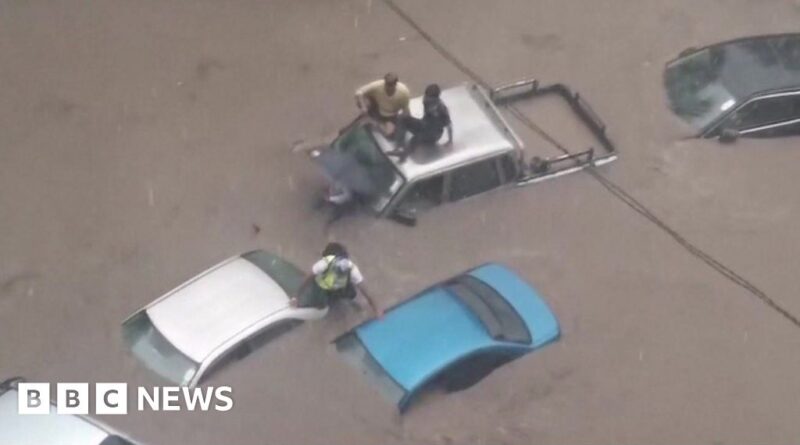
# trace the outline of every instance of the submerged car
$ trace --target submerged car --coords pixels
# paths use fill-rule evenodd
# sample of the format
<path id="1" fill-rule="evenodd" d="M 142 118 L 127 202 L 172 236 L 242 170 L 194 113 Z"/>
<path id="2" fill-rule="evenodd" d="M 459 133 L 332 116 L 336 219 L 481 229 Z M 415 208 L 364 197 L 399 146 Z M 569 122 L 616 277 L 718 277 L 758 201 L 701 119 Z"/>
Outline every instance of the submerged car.
<path id="1" fill-rule="evenodd" d="M 674 113 L 693 127 L 697 137 L 731 139 L 739 136 L 768 137 L 800 134 L 800 34 L 782 34 L 744 38 L 713 45 L 699 49 L 687 49 L 676 59 L 667 64 L 664 77 L 664 81 L 670 106 Z"/>
<path id="2" fill-rule="evenodd" d="M 489 263 L 433 286 L 386 312 L 383 318 L 366 322 L 336 340 L 336 349 L 379 388 L 403 412 L 417 393 L 432 385 L 441 386 L 448 391 L 456 391 L 472 386 L 501 365 L 537 349 L 557 339 L 560 334 L 559 323 L 547 304 L 533 288 L 509 269 L 499 264 Z"/>
<path id="3" fill-rule="evenodd" d="M 204 378 L 231 361 L 242 358 L 257 347 L 301 321 L 322 318 L 326 313 L 328 308 L 291 307 L 289 299 L 296 294 L 304 278 L 303 271 L 276 255 L 260 250 L 255 250 L 226 260 L 183 284 L 135 313 L 122 324 L 124 337 L 133 354 L 148 368 L 168 381 L 193 388 Z"/>
<path id="4" fill-rule="evenodd" d="M 18 383 L 26 381 L 18 377 L 0 382 L 0 444 L 11 445 L 136 445 L 133 441 L 96 420 L 86 416 L 77 415 L 57 414 L 55 406 L 51 405 L 48 414 L 36 415 L 22 415 L 18 413 L 18 401 L 19 393 L 17 389 Z"/>
<path id="5" fill-rule="evenodd" d="M 402 162 L 386 154 L 397 149 L 395 141 L 385 136 L 380 129 L 366 118 L 357 119 L 340 131 L 338 136 L 330 143 L 309 151 L 311 157 L 322 169 L 335 192 L 326 198 L 337 204 L 355 194 L 376 216 L 389 217 L 413 224 L 416 213 L 446 202 L 456 201 L 498 188 L 526 185 L 613 161 L 617 156 L 615 148 L 605 133 L 605 126 L 582 97 L 560 84 L 543 87 L 535 80 L 526 80 L 487 91 L 475 84 L 466 84 L 442 90 L 441 98 L 449 108 L 454 130 L 452 146 L 421 147 Z M 599 142 L 599 147 L 552 158 L 526 156 L 523 143 L 510 127 L 498 109 L 518 99 L 533 98 L 552 94 L 562 97 Z M 418 116 L 422 115 L 422 100 L 418 97 L 410 102 L 411 113 Z"/>

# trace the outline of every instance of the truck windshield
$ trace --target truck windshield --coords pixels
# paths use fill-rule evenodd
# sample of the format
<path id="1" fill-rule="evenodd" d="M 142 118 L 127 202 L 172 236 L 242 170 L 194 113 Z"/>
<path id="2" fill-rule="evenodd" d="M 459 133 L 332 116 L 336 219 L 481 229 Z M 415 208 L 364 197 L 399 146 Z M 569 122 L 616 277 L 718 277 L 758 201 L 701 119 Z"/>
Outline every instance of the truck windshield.
<path id="1" fill-rule="evenodd" d="M 333 179 L 359 194 L 366 199 L 368 205 L 378 212 L 382 211 L 403 184 L 403 179 L 387 157 L 380 149 L 370 131 L 365 125 L 357 124 L 334 141 L 331 147 L 333 152 L 339 155 L 335 163 L 340 165 L 335 168 L 331 165 L 325 167 Z"/>
<path id="2" fill-rule="evenodd" d="M 123 336 L 126 343 L 134 355 L 140 360 L 152 371 L 171 382 L 181 385 L 187 385 L 193 378 L 199 365 L 187 357 L 170 343 L 156 328 L 151 322 L 149 317 L 145 311 L 141 311 L 123 324 Z"/>

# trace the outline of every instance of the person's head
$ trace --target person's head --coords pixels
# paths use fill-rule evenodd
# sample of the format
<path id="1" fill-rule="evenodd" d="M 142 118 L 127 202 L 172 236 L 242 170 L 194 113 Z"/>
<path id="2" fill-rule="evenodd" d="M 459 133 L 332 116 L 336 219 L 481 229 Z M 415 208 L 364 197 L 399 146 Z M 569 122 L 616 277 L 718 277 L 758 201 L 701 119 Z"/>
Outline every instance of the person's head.
<path id="1" fill-rule="evenodd" d="M 398 77 L 396 74 L 389 72 L 384 77 L 384 88 L 387 95 L 392 96 L 396 91 L 398 81 Z"/>
<path id="2" fill-rule="evenodd" d="M 438 84 L 429 84 L 425 89 L 423 99 L 423 104 L 426 106 L 431 106 L 439 103 L 440 99 L 441 90 Z"/>
<path id="3" fill-rule="evenodd" d="M 425 88 L 424 95 L 427 98 L 434 98 L 438 99 L 440 97 L 441 91 L 439 85 L 434 83 L 429 85 Z"/>
<path id="4" fill-rule="evenodd" d="M 345 247 L 339 243 L 335 242 L 331 242 L 327 244 L 322 253 L 322 256 L 331 256 L 331 255 L 336 257 L 345 258 L 350 257 Z"/>

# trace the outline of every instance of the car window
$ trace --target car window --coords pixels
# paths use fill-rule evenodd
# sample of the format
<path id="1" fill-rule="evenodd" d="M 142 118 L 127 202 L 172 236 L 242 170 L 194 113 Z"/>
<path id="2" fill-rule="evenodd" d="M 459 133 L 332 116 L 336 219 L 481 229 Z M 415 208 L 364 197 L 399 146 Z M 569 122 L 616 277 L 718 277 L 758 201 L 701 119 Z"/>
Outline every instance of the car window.
<path id="1" fill-rule="evenodd" d="M 255 250 L 242 255 L 243 258 L 249 261 L 258 267 L 268 275 L 289 295 L 295 295 L 299 289 L 305 277 L 305 275 L 297 267 L 277 256 L 262 250 Z"/>
<path id="2" fill-rule="evenodd" d="M 789 136 L 796 136 L 800 135 L 800 123 L 796 120 L 789 123 L 784 123 L 748 131 L 747 133 L 742 134 L 748 137 L 761 138 L 784 137 Z"/>
<path id="3" fill-rule="evenodd" d="M 500 180 L 495 158 L 482 161 L 458 168 L 451 173 L 450 198 L 453 201 L 461 199 L 490 190 L 500 185 Z"/>
<path id="4" fill-rule="evenodd" d="M 451 392 L 462 390 L 467 388 L 475 384 L 500 366 L 514 359 L 518 355 L 497 349 L 495 350 L 486 350 L 465 358 L 455 363 L 440 373 L 432 383 L 434 385 L 442 388 L 446 391 Z"/>
<path id="5" fill-rule="evenodd" d="M 472 311 L 485 327 L 490 336 L 494 339 L 526 344 L 531 343 L 531 335 L 526 325 L 514 308 L 500 295 L 491 287 L 473 276 L 466 274 L 455 278 L 445 285 L 445 289 L 455 296 Z"/>
<path id="6" fill-rule="evenodd" d="M 234 362 L 240 360 L 248 355 L 253 351 L 276 339 L 296 326 L 302 323 L 300 320 L 282 320 L 270 326 L 237 345 L 237 346 L 216 359 L 204 372 L 201 381 L 204 381 L 216 373 Z"/>
<path id="7" fill-rule="evenodd" d="M 405 195 L 401 207 L 412 208 L 419 210 L 424 210 L 435 206 L 441 204 L 443 195 L 444 181 L 444 177 L 441 175 L 434 177 L 419 181 L 412 185 L 410 190 Z"/>
<path id="8" fill-rule="evenodd" d="M 115 435 L 110 435 L 103 440 L 99 445 L 136 445 L 131 442 L 119 436 Z"/>
<path id="9" fill-rule="evenodd" d="M 221 370 L 249 355 L 252 351 L 251 346 L 246 342 L 242 342 L 232 349 L 226 352 L 215 360 L 203 373 L 200 379 L 200 382 L 204 382 Z"/>
<path id="10" fill-rule="evenodd" d="M 123 338 L 133 354 L 144 363 L 146 367 L 167 380 L 182 385 L 188 384 L 194 376 L 198 368 L 198 364 L 191 360 L 169 342 L 151 322 L 146 311 L 141 311 L 123 324 Z"/>
<path id="11" fill-rule="evenodd" d="M 773 97 L 755 100 L 745 105 L 734 113 L 729 120 L 729 128 L 744 130 L 788 120 L 800 118 L 800 95 L 788 95 L 786 96 Z"/>
<path id="12" fill-rule="evenodd" d="M 724 50 L 720 48 L 707 48 L 690 54 L 676 60 L 668 65 L 664 75 L 664 82 L 667 92 L 671 109 L 680 117 L 699 130 L 705 127 L 719 118 L 733 106 L 737 103 L 737 97 L 730 89 L 730 85 L 726 85 L 721 77 L 726 59 Z"/>
<path id="13" fill-rule="evenodd" d="M 330 178 L 357 193 L 376 211 L 381 211 L 403 184 L 404 180 L 388 158 L 380 149 L 369 129 L 362 125 L 357 125 L 341 134 L 333 143 L 330 150 L 325 151 L 317 158 L 324 166 Z"/>
<path id="14" fill-rule="evenodd" d="M 462 281 L 453 281 L 445 286 L 448 292 L 457 297 L 459 301 L 466 305 L 475 316 L 480 320 L 490 337 L 496 339 L 500 339 L 504 338 L 502 326 L 499 319 L 494 313 L 491 308 L 478 294 L 471 290 L 469 286 Z"/>

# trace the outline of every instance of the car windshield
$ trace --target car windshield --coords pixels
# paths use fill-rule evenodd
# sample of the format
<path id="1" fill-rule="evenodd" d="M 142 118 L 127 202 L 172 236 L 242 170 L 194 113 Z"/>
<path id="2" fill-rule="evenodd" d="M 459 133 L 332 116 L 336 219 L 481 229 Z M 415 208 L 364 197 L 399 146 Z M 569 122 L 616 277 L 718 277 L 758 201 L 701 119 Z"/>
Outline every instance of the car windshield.
<path id="1" fill-rule="evenodd" d="M 328 170 L 334 180 L 342 184 L 365 198 L 368 205 L 378 212 L 382 211 L 403 184 L 403 179 L 386 155 L 381 151 L 369 129 L 364 125 L 356 125 L 335 140 L 331 147 L 333 152 L 338 154 L 337 161 L 330 164 L 340 164 L 335 167 L 329 165 Z"/>
<path id="2" fill-rule="evenodd" d="M 737 98 L 721 80 L 721 69 L 724 64 L 725 53 L 717 48 L 708 48 L 679 59 L 667 66 L 664 79 L 671 108 L 677 115 L 697 129 L 702 130 L 734 106 L 737 102 Z"/>
<path id="3" fill-rule="evenodd" d="M 526 344 L 531 342 L 531 335 L 526 325 L 514 308 L 499 294 L 487 284 L 471 275 L 461 275 L 444 285 L 445 289 L 457 298 L 472 311 L 485 327 L 490 336 L 494 339 Z"/>
<path id="4" fill-rule="evenodd" d="M 289 295 L 295 295 L 299 289 L 304 279 L 304 273 L 292 264 L 273 254 L 260 250 L 256 250 L 242 255 L 243 258 L 249 261 L 258 267 L 268 275 Z"/>
<path id="5" fill-rule="evenodd" d="M 335 341 L 336 349 L 349 364 L 359 371 L 378 388 L 381 393 L 392 403 L 396 404 L 400 404 L 407 392 L 393 380 L 371 355 L 366 349 L 356 334 L 351 331 Z"/>
<path id="6" fill-rule="evenodd" d="M 186 385 L 191 381 L 198 369 L 198 364 L 187 357 L 172 345 L 156 328 L 144 309 L 123 324 L 123 336 L 126 343 L 134 355 L 140 360 L 151 370 L 162 377 L 174 383 L 181 385 Z"/>

